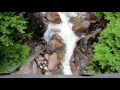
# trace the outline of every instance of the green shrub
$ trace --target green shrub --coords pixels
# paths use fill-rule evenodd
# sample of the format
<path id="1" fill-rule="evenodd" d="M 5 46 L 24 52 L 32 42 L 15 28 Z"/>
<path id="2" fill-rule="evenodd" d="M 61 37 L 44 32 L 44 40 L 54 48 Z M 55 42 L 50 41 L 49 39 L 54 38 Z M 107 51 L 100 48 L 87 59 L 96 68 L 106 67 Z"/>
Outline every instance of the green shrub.
<path id="1" fill-rule="evenodd" d="M 0 53 L 0 60 L 1 58 L 0 63 L 0 72 L 2 72 L 10 68 L 11 67 L 20 66 L 26 63 L 27 63 L 28 59 L 29 47 L 27 45 L 15 44 L 13 45 L 7 46 L 3 46 Z"/>
<path id="2" fill-rule="evenodd" d="M 14 42 L 18 42 L 25 37 L 22 36 L 26 33 L 25 32 L 24 30 L 28 27 L 26 25 L 27 21 L 23 18 L 23 13 L 8 12 L 3 12 L 5 13 L 1 12 L 0 13 L 0 43 L 6 46 L 13 45 Z"/>
<path id="3" fill-rule="evenodd" d="M 104 17 L 104 13 L 102 12 L 92 12 L 92 14 L 94 14 L 97 18 L 101 18 Z"/>
<path id="4" fill-rule="evenodd" d="M 31 35 L 31 34 L 28 33 L 28 35 L 25 31 L 27 28 L 27 23 L 28 23 L 26 18 L 24 18 L 24 14 L 26 13 L 20 12 L 21 13 L 11 12 L 0 12 L 0 72 L 4 71 L 8 69 L 10 67 L 18 66 L 24 64 L 28 59 L 29 48 L 26 44 L 25 46 L 24 40 L 32 36 Z"/>
<path id="5" fill-rule="evenodd" d="M 98 42 L 94 43 L 93 47 L 94 49 L 94 53 L 92 63 L 91 65 L 86 68 L 89 70 L 93 70 L 97 73 L 103 73 L 120 72 L 120 13 L 118 12 L 104 12 L 101 14 L 104 14 L 105 19 L 110 20 L 110 22 L 108 23 L 106 28 L 102 31 L 100 35 L 99 40 Z"/>

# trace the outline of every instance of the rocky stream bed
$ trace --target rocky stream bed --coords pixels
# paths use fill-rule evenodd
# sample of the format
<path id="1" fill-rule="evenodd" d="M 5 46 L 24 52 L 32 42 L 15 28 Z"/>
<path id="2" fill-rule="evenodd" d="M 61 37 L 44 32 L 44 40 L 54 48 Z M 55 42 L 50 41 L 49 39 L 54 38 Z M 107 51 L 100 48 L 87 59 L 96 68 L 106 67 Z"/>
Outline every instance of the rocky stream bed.
<path id="1" fill-rule="evenodd" d="M 81 76 L 85 74 L 81 73 L 83 72 L 86 66 L 90 64 L 93 51 L 92 46 L 93 42 L 97 41 L 97 37 L 98 37 L 100 32 L 106 25 L 106 21 L 104 20 L 99 20 L 97 19 L 88 12 L 83 12 L 79 13 L 77 18 L 71 18 L 70 21 L 71 22 L 74 24 L 73 28 L 72 28 L 75 33 L 77 36 L 81 36 L 81 33 L 86 35 L 86 38 L 79 40 L 72 56 L 70 61 L 71 69 L 74 75 L 72 76 L 66 76 L 62 74 L 61 60 L 64 56 L 64 46 L 65 46 L 61 41 L 61 37 L 56 33 L 60 30 L 53 30 L 54 33 L 55 31 L 55 36 L 54 34 L 48 44 L 43 38 L 43 36 L 47 28 L 47 22 L 50 21 L 57 23 L 60 23 L 60 21 L 58 17 L 55 12 L 51 14 L 51 13 L 48 12 L 44 18 L 40 12 L 33 13 L 29 12 L 31 13 L 27 13 L 27 17 L 29 17 L 29 25 L 28 32 L 33 31 L 34 33 L 34 35 L 32 39 L 25 42 L 30 46 L 31 50 L 30 51 L 30 61 L 27 65 L 18 67 L 16 70 L 10 71 L 12 72 L 11 75 L 8 75 L 0 76 L 0 78 L 49 78 L 47 77 L 53 78 L 57 77 L 58 78 L 85 78 L 83 77 L 92 78 L 90 77 L 94 78 L 98 77 L 102 78 L 113 77 L 120 77 L 120 75 L 118 74 L 107 74 L 91 76 Z M 45 76 L 48 75 L 50 76 Z"/>

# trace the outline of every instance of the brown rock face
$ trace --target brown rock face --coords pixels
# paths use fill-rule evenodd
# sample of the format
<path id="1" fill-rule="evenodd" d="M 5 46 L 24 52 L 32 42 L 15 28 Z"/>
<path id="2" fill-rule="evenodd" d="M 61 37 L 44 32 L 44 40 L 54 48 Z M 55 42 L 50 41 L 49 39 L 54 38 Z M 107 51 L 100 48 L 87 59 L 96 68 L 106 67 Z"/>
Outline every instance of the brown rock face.
<path id="1" fill-rule="evenodd" d="M 84 70 L 86 66 L 88 66 L 89 65 L 91 60 L 87 57 L 89 56 L 87 56 L 83 53 L 77 48 L 76 48 L 74 52 L 75 58 L 74 57 L 75 61 L 75 65 L 77 66 L 77 70 L 80 71 Z"/>
<path id="2" fill-rule="evenodd" d="M 58 41 L 58 38 L 55 36 L 57 35 L 53 35 L 52 39 L 48 42 L 47 51 L 48 54 L 51 54 L 60 48 L 64 47 L 63 46 L 62 42 L 59 41 L 60 39 L 60 37 Z"/>
<path id="3" fill-rule="evenodd" d="M 41 56 L 39 56 L 38 59 L 40 60 L 44 60 L 45 58 Z"/>
<path id="4" fill-rule="evenodd" d="M 88 11 L 85 16 L 85 19 L 89 21 L 91 20 L 91 15 Z"/>
<path id="5" fill-rule="evenodd" d="M 58 50 L 56 51 L 58 58 L 59 62 L 62 58 L 63 60 L 64 55 L 64 51 L 62 50 Z"/>
<path id="6" fill-rule="evenodd" d="M 70 60 L 71 72 L 72 70 L 73 74 L 77 74 L 77 68 L 74 62 L 74 54 L 73 54 Z"/>
<path id="7" fill-rule="evenodd" d="M 77 23 L 73 25 L 72 30 L 75 32 L 79 32 L 77 31 L 81 32 L 79 30 L 81 26 L 81 23 Z"/>
<path id="8" fill-rule="evenodd" d="M 45 24 L 41 14 L 38 12 L 28 12 L 27 15 L 29 17 L 28 21 L 29 19 L 29 23 L 28 32 L 32 32 L 31 31 L 35 33 L 41 37 L 42 37 L 44 32 L 46 31 L 47 27 L 47 25 Z"/>
<path id="9" fill-rule="evenodd" d="M 75 24 L 72 28 L 72 30 L 76 33 L 85 33 L 88 29 L 90 25 L 90 22 L 89 21 L 85 21 L 81 24 Z"/>
<path id="10" fill-rule="evenodd" d="M 83 22 L 79 20 L 80 19 L 76 17 L 72 17 L 72 19 L 71 17 L 69 21 L 73 24 L 72 30 L 76 33 L 85 33 L 89 27 L 90 26 L 90 22 L 88 21 L 83 21 Z"/>
<path id="11" fill-rule="evenodd" d="M 49 60 L 47 59 L 49 59 L 49 55 L 47 54 L 44 55 L 45 59 Z"/>
<path id="12" fill-rule="evenodd" d="M 38 67 L 36 62 L 34 60 L 33 62 L 32 69 L 34 74 L 41 74 L 42 73 L 39 67 Z"/>
<path id="13" fill-rule="evenodd" d="M 52 72 L 48 71 L 44 73 L 46 74 L 44 75 L 52 75 Z"/>
<path id="14" fill-rule="evenodd" d="M 81 23 L 79 19 L 76 17 L 71 17 L 69 21 L 70 22 L 74 24 L 78 24 L 76 23 L 80 24 Z"/>
<path id="15" fill-rule="evenodd" d="M 59 40 L 61 42 L 63 40 L 56 32 L 55 35 L 58 41 Z"/>
<path id="16" fill-rule="evenodd" d="M 64 51 L 63 48 L 64 46 L 62 42 L 61 41 L 62 38 L 57 34 L 53 35 L 52 39 L 50 41 L 49 43 L 48 41 L 47 52 L 49 54 L 48 65 L 48 69 L 52 71 L 56 69 L 57 69 L 58 64 L 60 64 L 60 62 L 64 55 Z"/>
<path id="17" fill-rule="evenodd" d="M 62 22 L 58 13 L 59 12 L 47 12 L 46 11 L 45 16 L 48 20 L 53 22 L 57 24 L 63 23 Z"/>
<path id="18" fill-rule="evenodd" d="M 82 23 L 78 23 L 74 24 L 72 30 L 73 28 L 73 30 L 76 34 L 79 33 L 86 33 L 86 32 L 90 26 L 90 20 L 92 19 L 91 14 L 90 12 L 86 12 L 85 16 L 84 14 L 84 19 L 83 20 L 79 20 L 78 18 L 79 22 L 80 22 Z M 76 19 L 76 21 L 77 21 L 77 20 Z"/>
<path id="19" fill-rule="evenodd" d="M 58 59 L 57 54 L 55 53 L 53 53 L 50 57 L 48 61 L 48 69 L 52 71 L 52 70 L 56 70 L 55 69 L 60 62 Z"/>

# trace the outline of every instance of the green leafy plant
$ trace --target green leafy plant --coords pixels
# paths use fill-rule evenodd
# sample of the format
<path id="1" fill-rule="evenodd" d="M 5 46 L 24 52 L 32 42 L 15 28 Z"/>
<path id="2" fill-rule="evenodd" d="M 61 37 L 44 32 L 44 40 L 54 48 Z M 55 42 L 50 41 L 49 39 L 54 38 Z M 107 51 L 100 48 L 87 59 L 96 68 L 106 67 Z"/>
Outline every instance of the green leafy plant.
<path id="1" fill-rule="evenodd" d="M 120 72 L 120 13 L 118 12 L 104 12 L 101 14 L 104 14 L 105 19 L 109 20 L 110 21 L 107 25 L 107 26 L 101 33 L 99 39 L 98 37 L 99 41 L 95 43 L 94 42 L 93 49 L 94 47 L 94 52 L 93 59 L 91 65 L 86 68 L 89 70 L 93 70 L 97 72 L 95 73 L 111 73 Z"/>
<path id="2" fill-rule="evenodd" d="M 0 54 L 0 60 L 1 58 L 0 63 L 0 72 L 2 72 L 10 68 L 11 67 L 20 66 L 26 63 L 27 63 L 28 59 L 29 47 L 27 45 L 15 44 L 13 45 L 7 46 L 3 46 L 1 51 Z"/>
<path id="3" fill-rule="evenodd" d="M 22 12 L 18 13 L 14 12 L 0 12 L 0 72 L 2 72 L 6 70 L 10 67 L 19 66 L 27 62 L 28 58 L 28 54 L 30 49 L 29 48 L 25 43 L 24 40 L 28 38 L 31 38 L 31 34 L 30 33 L 26 33 L 25 31 L 27 28 L 27 18 L 24 18 L 24 14 L 26 13 Z"/>
<path id="4" fill-rule="evenodd" d="M 92 15 L 93 13 L 96 17 L 100 18 L 104 17 L 104 13 L 102 12 L 92 12 Z"/>

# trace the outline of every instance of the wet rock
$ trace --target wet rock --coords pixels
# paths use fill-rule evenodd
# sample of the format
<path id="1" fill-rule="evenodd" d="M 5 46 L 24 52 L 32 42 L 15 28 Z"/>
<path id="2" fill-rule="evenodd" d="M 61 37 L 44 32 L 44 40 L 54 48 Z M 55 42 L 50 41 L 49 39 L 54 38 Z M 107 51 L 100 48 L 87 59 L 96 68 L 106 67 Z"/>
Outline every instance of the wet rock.
<path id="1" fill-rule="evenodd" d="M 91 17 L 91 13 L 87 12 L 86 11 L 85 19 L 89 21 L 90 21 L 92 16 Z"/>
<path id="2" fill-rule="evenodd" d="M 49 72 L 49 70 L 47 66 L 44 67 L 45 72 Z"/>
<path id="3" fill-rule="evenodd" d="M 29 62 L 26 66 L 22 66 L 19 71 L 19 74 L 30 74 L 32 72 L 30 68 L 30 64 Z"/>
<path id="4" fill-rule="evenodd" d="M 37 64 L 40 68 L 41 69 L 43 69 L 48 66 L 48 60 L 46 59 L 42 60 L 36 60 Z M 46 70 L 47 70 L 47 69 L 46 68 Z"/>
<path id="5" fill-rule="evenodd" d="M 74 25 L 72 28 L 72 29 L 76 34 L 81 33 L 86 33 L 90 25 L 90 22 L 88 21 L 84 21 L 83 23 Z"/>
<path id="6" fill-rule="evenodd" d="M 74 54 L 73 54 L 70 60 L 71 72 L 72 70 L 73 74 L 77 74 L 77 68 L 74 62 Z"/>
<path id="7" fill-rule="evenodd" d="M 48 71 L 49 72 L 45 72 L 45 75 L 52 75 L 52 72 Z"/>
<path id="8" fill-rule="evenodd" d="M 41 74 L 42 73 L 40 68 L 38 67 L 36 62 L 34 61 L 33 60 L 32 71 L 33 69 L 33 74 Z"/>
<path id="9" fill-rule="evenodd" d="M 79 19 L 80 18 L 75 17 L 71 17 L 69 21 L 70 22 L 73 24 L 79 24 L 80 26 L 81 22 Z"/>
<path id="10" fill-rule="evenodd" d="M 42 43 L 40 43 L 33 41 L 32 40 L 32 44 L 29 44 L 31 50 L 30 51 L 30 56 L 31 60 L 33 60 L 41 54 L 45 54 L 46 45 L 47 44 L 41 41 L 40 42 Z"/>
<path id="11" fill-rule="evenodd" d="M 53 35 L 52 39 L 48 42 L 48 45 L 46 49 L 47 53 L 50 55 L 56 51 L 57 50 L 63 47 L 63 43 L 58 40 L 56 36 L 57 35 Z"/>
<path id="12" fill-rule="evenodd" d="M 34 32 L 41 37 L 43 36 L 43 34 L 47 28 L 47 26 L 44 22 L 42 15 L 41 16 L 40 12 L 28 12 L 27 15 L 28 13 L 29 23 L 29 30 L 33 30 L 31 31 Z"/>
<path id="13" fill-rule="evenodd" d="M 60 62 L 63 58 L 65 53 L 64 50 L 58 50 L 56 51 L 58 59 Z"/>
<path id="14" fill-rule="evenodd" d="M 90 26 L 90 21 L 84 20 L 86 21 L 80 21 L 79 18 L 75 17 L 72 17 L 72 19 L 71 17 L 69 21 L 73 24 L 72 29 L 75 33 L 76 35 L 80 36 L 82 34 L 82 33 L 86 33 L 88 30 Z M 80 34 L 80 35 L 79 35 L 79 34 Z"/>
<path id="15" fill-rule="evenodd" d="M 91 13 L 87 12 L 78 12 L 78 18 L 82 21 L 88 20 L 89 22 L 91 19 Z"/>
<path id="16" fill-rule="evenodd" d="M 38 64 L 39 65 L 43 62 L 45 58 L 43 56 L 39 55 L 39 56 L 35 58 L 35 60 Z"/>
<path id="17" fill-rule="evenodd" d="M 93 54 L 93 50 L 90 46 L 87 51 L 88 54 Z"/>
<path id="18" fill-rule="evenodd" d="M 63 23 L 62 22 L 58 13 L 59 12 L 47 12 L 46 11 L 45 16 L 48 20 L 49 21 L 51 21 L 57 24 Z"/>
<path id="19" fill-rule="evenodd" d="M 47 54 L 44 55 L 45 59 L 49 60 L 47 59 L 49 59 L 49 55 Z"/>
<path id="20" fill-rule="evenodd" d="M 62 42 L 63 40 L 58 33 L 55 33 L 55 35 L 58 41 Z"/>
<path id="21" fill-rule="evenodd" d="M 45 58 L 41 56 L 39 56 L 38 59 L 40 60 L 44 60 Z"/>
<path id="22" fill-rule="evenodd" d="M 65 14 L 69 17 L 77 17 L 78 12 L 66 12 Z"/>
<path id="23" fill-rule="evenodd" d="M 62 41 L 62 39 L 58 34 L 54 34 L 52 38 L 48 43 L 47 50 L 48 55 L 49 53 L 48 67 L 49 70 L 53 70 L 52 71 L 57 69 L 58 64 L 60 64 L 60 62 L 62 59 L 64 55 L 64 47 L 63 49 L 64 45 L 61 41 Z"/>
<path id="24" fill-rule="evenodd" d="M 39 53 L 34 56 L 36 59 L 36 55 L 39 62 L 35 64 L 34 65 L 34 73 L 37 73 L 37 65 L 39 66 L 39 70 L 41 68 L 44 72 L 45 75 L 49 75 L 53 72 L 56 71 L 56 70 L 60 64 L 60 62 L 64 56 L 65 52 L 64 47 L 65 47 L 63 43 L 62 44 L 63 39 L 57 34 L 58 32 L 59 34 L 60 30 L 53 30 L 51 31 L 55 33 L 51 39 L 47 44 L 47 46 L 42 47 L 43 48 L 41 49 L 41 44 L 40 43 L 39 48 L 36 48 L 35 53 Z M 80 19 L 75 17 L 71 17 L 70 22 L 74 24 L 72 28 L 75 33 L 78 34 L 82 33 L 86 33 L 88 29 L 90 24 L 89 20 L 89 16 L 87 17 L 86 17 L 84 12 L 82 16 L 81 14 L 81 18 L 84 18 L 84 20 L 80 20 Z M 76 57 L 72 56 L 70 61 L 71 69 L 73 73 L 76 73 L 76 68 L 78 71 L 78 67 L 80 71 L 82 69 L 88 65 L 87 59 L 88 60 L 85 55 L 81 52 L 77 51 L 75 51 L 75 56 Z M 57 12 L 46 12 L 45 15 L 46 19 L 47 17 L 48 22 L 52 22 L 58 24 L 62 23 L 61 22 L 61 20 Z M 42 53 L 43 57 L 42 58 L 40 57 L 39 56 L 40 53 Z M 41 32 L 42 34 L 45 32 Z M 43 51 L 42 52 L 39 51 L 42 50 Z M 38 41 L 41 42 L 41 40 Z M 90 49 L 89 51 L 91 52 Z M 35 30 L 37 30 L 36 28 Z M 50 72 L 51 70 L 52 72 Z M 43 50 L 42 49 L 45 49 Z"/>
<path id="25" fill-rule="evenodd" d="M 75 56 L 74 60 L 75 58 L 75 64 L 77 67 L 77 69 L 79 72 L 85 69 L 85 67 L 89 65 L 91 60 L 89 57 L 78 48 L 76 48 L 74 52 L 74 58 Z"/>
<path id="26" fill-rule="evenodd" d="M 110 22 L 104 19 L 100 19 L 99 21 L 91 21 L 91 24 L 89 28 L 90 30 L 95 31 L 95 30 L 100 28 L 104 29 L 107 25 L 108 22 Z"/>
<path id="27" fill-rule="evenodd" d="M 58 29 L 52 29 L 51 31 L 56 34 L 60 32 L 60 30 Z"/>
<path id="28" fill-rule="evenodd" d="M 48 69 L 52 71 L 55 70 L 55 69 L 60 62 L 58 59 L 57 54 L 55 53 L 53 53 L 50 57 L 48 61 Z"/>

